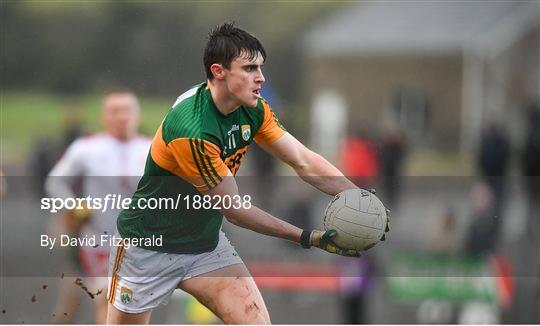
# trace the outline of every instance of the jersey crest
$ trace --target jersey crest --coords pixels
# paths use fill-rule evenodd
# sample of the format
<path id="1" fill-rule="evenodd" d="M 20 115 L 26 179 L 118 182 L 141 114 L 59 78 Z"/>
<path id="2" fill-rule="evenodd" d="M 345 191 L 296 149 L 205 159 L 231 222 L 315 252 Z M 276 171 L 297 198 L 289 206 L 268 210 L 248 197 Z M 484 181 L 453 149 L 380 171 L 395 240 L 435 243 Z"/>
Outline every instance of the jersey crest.
<path id="1" fill-rule="evenodd" d="M 241 129 L 242 137 L 244 141 L 248 141 L 251 135 L 251 130 L 250 125 L 242 125 Z"/>

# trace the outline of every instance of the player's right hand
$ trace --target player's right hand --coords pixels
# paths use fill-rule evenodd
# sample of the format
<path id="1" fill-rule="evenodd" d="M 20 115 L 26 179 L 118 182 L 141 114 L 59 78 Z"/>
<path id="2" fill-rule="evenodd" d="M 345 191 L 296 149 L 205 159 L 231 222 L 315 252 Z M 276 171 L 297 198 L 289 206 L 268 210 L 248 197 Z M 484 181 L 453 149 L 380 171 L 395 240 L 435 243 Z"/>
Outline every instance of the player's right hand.
<path id="1" fill-rule="evenodd" d="M 65 210 L 60 213 L 61 220 L 62 220 L 67 232 L 72 236 L 78 236 L 82 230 L 83 226 L 92 218 L 93 214 L 91 210 L 85 207 L 86 208 L 81 209 Z"/>
<path id="2" fill-rule="evenodd" d="M 324 250 L 328 252 L 344 256 L 353 257 L 358 257 L 361 255 L 359 251 L 352 249 L 347 249 L 337 246 L 332 240 L 337 234 L 337 230 L 330 230 L 324 231 L 318 230 L 314 230 L 309 233 L 309 240 L 307 237 L 308 232 L 304 231 L 305 232 L 302 236 L 301 243 L 304 248 L 309 248 L 310 246 L 314 246 Z"/>
<path id="3" fill-rule="evenodd" d="M 386 239 L 386 232 L 387 234 L 390 230 L 390 223 L 391 211 L 388 209 L 386 209 L 386 222 L 385 231 L 380 240 L 381 241 L 385 241 Z M 372 188 L 368 191 L 375 195 L 376 194 L 376 190 Z M 367 250 L 374 246 L 374 244 L 365 249 L 366 250 Z"/>

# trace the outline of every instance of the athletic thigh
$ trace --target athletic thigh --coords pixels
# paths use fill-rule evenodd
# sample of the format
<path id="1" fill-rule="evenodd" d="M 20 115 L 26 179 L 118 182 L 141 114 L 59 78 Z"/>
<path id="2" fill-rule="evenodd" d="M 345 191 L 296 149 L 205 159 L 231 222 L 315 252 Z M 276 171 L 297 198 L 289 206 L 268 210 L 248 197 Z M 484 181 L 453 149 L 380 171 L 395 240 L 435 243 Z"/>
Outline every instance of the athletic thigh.
<path id="1" fill-rule="evenodd" d="M 268 312 L 262 297 L 253 279 L 243 263 L 228 266 L 217 270 L 182 281 L 178 287 L 194 296 L 199 301 L 215 313 L 224 323 L 231 324 L 270 324 L 270 320 Z"/>

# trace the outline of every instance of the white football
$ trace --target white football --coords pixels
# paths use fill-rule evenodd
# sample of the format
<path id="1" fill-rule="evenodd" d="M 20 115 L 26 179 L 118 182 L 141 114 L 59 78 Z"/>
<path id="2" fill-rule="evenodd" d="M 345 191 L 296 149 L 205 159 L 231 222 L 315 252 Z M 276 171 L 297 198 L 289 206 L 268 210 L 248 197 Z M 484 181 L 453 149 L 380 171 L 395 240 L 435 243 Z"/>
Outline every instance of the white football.
<path id="1" fill-rule="evenodd" d="M 337 231 L 337 235 L 333 240 L 335 244 L 343 248 L 362 251 L 370 248 L 383 239 L 388 222 L 387 210 L 383 204 L 376 195 L 369 191 L 362 189 L 351 189 L 342 192 L 335 196 L 326 209 L 324 220 L 324 226 L 325 230 L 333 229 Z"/>

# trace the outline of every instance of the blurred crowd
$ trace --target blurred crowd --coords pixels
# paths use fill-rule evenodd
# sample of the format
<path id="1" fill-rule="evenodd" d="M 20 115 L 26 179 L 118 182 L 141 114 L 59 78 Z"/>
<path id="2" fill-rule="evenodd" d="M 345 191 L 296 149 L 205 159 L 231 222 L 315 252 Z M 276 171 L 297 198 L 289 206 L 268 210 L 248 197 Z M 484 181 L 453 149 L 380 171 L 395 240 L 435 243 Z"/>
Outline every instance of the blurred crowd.
<path id="1" fill-rule="evenodd" d="M 503 226 L 509 223 L 507 213 L 510 172 L 513 167 L 521 171 L 524 199 L 527 213 L 526 224 L 519 247 L 522 256 L 512 256 L 510 260 L 514 275 L 511 283 L 509 297 L 502 303 L 483 305 L 477 302 L 464 303 L 460 316 L 448 312 L 449 303 L 443 299 L 433 300 L 428 298 L 419 303 L 417 320 L 424 322 L 472 322 L 485 320 L 493 322 L 513 322 L 521 320 L 538 321 L 540 286 L 538 277 L 530 277 L 538 272 L 539 260 L 535 253 L 540 246 L 540 177 L 540 109 L 536 102 L 528 108 L 524 142 L 518 151 L 512 149 L 503 125 L 491 123 L 484 128 L 475 158 L 477 173 L 469 193 L 468 226 L 464 235 L 458 235 L 459 211 L 449 199 L 430 235 L 429 250 L 435 253 L 459 254 L 463 257 L 474 255 L 485 257 L 503 256 L 509 252 L 501 236 Z M 387 206 L 395 212 L 394 217 L 399 220 L 408 157 L 415 149 L 407 140 L 407 132 L 397 127 L 386 127 L 376 137 L 351 128 L 339 147 L 338 164 L 346 176 L 350 176 L 358 186 L 366 189 L 375 188 Z M 354 324 L 373 322 L 367 303 L 375 288 L 378 264 L 372 255 L 365 255 L 357 261 L 343 263 L 342 270 L 344 276 L 341 283 L 342 322 Z M 36 196 L 45 196 L 44 183 L 51 169 L 73 141 L 85 134 L 85 128 L 78 109 L 66 109 L 62 136 L 58 139 L 36 139 L 28 163 L 29 174 L 34 176 Z M 254 173 L 266 186 L 263 195 L 259 195 L 263 206 L 272 206 L 275 177 L 279 172 L 274 159 L 256 147 L 252 152 Z M 310 204 L 313 199 L 309 193 L 298 191 L 287 205 L 287 215 L 295 225 L 308 229 L 314 227 L 317 222 Z M 4 181 L 1 187 L 3 193 L 7 189 Z M 435 314 L 424 311 L 440 311 Z"/>

